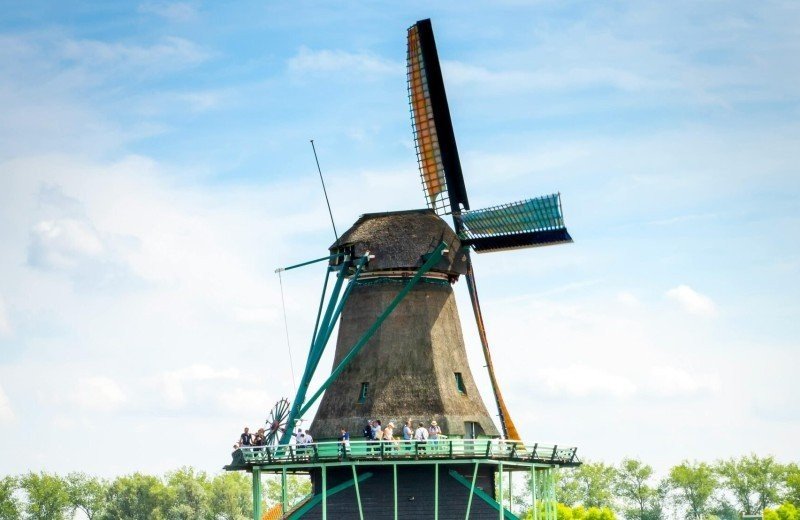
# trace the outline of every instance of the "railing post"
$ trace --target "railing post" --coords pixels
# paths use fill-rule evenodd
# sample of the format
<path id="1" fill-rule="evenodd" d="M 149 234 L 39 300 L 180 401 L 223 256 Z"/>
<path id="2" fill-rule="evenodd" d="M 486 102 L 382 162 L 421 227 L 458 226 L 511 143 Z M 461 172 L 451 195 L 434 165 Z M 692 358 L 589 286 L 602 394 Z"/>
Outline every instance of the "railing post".
<path id="1" fill-rule="evenodd" d="M 261 508 L 261 469 L 255 465 L 252 469 L 252 483 L 253 505 L 253 516 L 254 520 L 261 520 L 262 511 Z"/>

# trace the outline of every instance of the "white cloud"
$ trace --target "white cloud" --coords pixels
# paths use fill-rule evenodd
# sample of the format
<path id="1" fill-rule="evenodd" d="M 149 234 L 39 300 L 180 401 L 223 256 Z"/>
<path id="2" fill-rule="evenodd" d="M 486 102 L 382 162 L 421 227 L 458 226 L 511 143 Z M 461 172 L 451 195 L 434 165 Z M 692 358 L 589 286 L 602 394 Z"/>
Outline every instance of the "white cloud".
<path id="1" fill-rule="evenodd" d="M 552 89 L 585 88 L 606 85 L 626 91 L 635 91 L 658 84 L 633 72 L 609 66 L 579 67 L 550 71 L 544 70 L 533 72 L 524 69 L 516 70 L 491 70 L 483 67 L 467 64 L 457 61 L 445 60 L 442 65 L 447 81 L 455 86 L 474 85 L 497 92 L 517 91 L 535 88 Z"/>
<path id="2" fill-rule="evenodd" d="M 31 266 L 45 269 L 62 270 L 76 269 L 83 261 L 101 257 L 106 249 L 101 238 L 96 230 L 89 223 L 73 219 L 54 220 L 42 221 L 35 225 L 31 231 L 31 239 L 28 252 L 28 261 Z"/>
<path id="3" fill-rule="evenodd" d="M 238 307 L 234 309 L 234 318 L 241 323 L 254 324 L 268 324 L 274 322 L 278 314 L 277 310 L 273 307 Z"/>
<path id="4" fill-rule="evenodd" d="M 227 381 L 241 379 L 240 373 L 237 369 L 231 368 L 223 370 L 218 370 L 208 366 L 198 364 L 175 370 L 165 372 L 160 375 L 160 387 L 162 396 L 165 400 L 164 404 L 171 408 L 179 408 L 184 406 L 188 403 L 187 390 L 187 386 L 192 386 L 193 383 L 223 380 Z"/>
<path id="5" fill-rule="evenodd" d="M 617 294 L 616 298 L 618 302 L 628 306 L 636 306 L 640 305 L 640 301 L 633 293 L 626 291 L 622 291 Z"/>
<path id="6" fill-rule="evenodd" d="M 650 370 L 649 376 L 645 383 L 645 388 L 651 393 L 661 397 L 690 397 L 705 394 L 718 393 L 721 385 L 719 377 L 715 374 L 703 373 L 691 373 L 681 369 L 669 366 L 659 366 Z"/>
<path id="7" fill-rule="evenodd" d="M 553 367 L 539 370 L 534 377 L 534 386 L 539 392 L 549 396 L 577 398 L 594 397 L 628 398 L 633 396 L 637 390 L 636 385 L 628 379 L 599 368 L 581 365 L 574 365 L 566 367 Z"/>
<path id="8" fill-rule="evenodd" d="M 15 415 L 12 408 L 9 400 L 2 387 L 0 385 L 0 425 L 10 423 L 15 420 Z"/>
<path id="9" fill-rule="evenodd" d="M 127 401 L 127 397 L 117 382 L 108 377 L 102 376 L 94 376 L 80 379 L 77 383 L 76 387 L 69 397 L 71 402 L 84 409 L 92 411 L 107 412 L 114 411 L 118 409 Z"/>
<path id="10" fill-rule="evenodd" d="M 704 316 L 713 316 L 718 312 L 715 303 L 709 297 L 699 293 L 687 285 L 680 285 L 665 292 L 666 297 L 676 302 L 686 311 L 692 314 Z"/>
<path id="11" fill-rule="evenodd" d="M 3 297 L 0 294 L 0 337 L 7 336 L 11 334 L 12 330 L 11 323 L 6 307 Z"/>
<path id="12" fill-rule="evenodd" d="M 89 69 L 97 70 L 102 67 L 112 67 L 129 69 L 133 68 L 143 71 L 170 71 L 176 68 L 194 66 L 200 64 L 208 58 L 209 54 L 202 50 L 194 43 L 183 38 L 175 37 L 165 37 L 159 42 L 149 46 L 139 45 L 133 45 L 95 40 L 65 40 L 61 46 L 61 54 L 64 59 L 69 60 Z"/>
<path id="13" fill-rule="evenodd" d="M 301 47 L 296 55 L 288 60 L 289 70 L 293 72 L 317 72 L 321 73 L 342 72 L 348 74 L 358 73 L 375 75 L 400 74 L 404 71 L 404 65 L 369 53 L 355 53 L 339 50 L 323 50 L 315 51 L 305 47 Z"/>

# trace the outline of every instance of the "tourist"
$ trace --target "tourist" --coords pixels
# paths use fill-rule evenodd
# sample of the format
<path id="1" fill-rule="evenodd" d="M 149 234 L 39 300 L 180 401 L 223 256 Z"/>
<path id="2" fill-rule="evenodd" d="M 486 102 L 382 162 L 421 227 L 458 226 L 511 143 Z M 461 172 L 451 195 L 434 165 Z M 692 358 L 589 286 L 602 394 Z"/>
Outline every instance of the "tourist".
<path id="1" fill-rule="evenodd" d="M 373 422 L 372 420 L 368 420 L 363 430 L 363 436 L 366 441 L 374 440 L 373 433 Z"/>
<path id="2" fill-rule="evenodd" d="M 412 426 L 412 422 L 409 418 L 405 423 L 404 428 L 403 426 L 402 434 L 404 442 L 406 451 L 411 450 L 412 441 L 414 433 L 414 431 Z"/>
<path id="3" fill-rule="evenodd" d="M 260 428 L 255 435 L 253 445 L 258 446 L 262 446 L 266 445 L 266 437 L 265 430 L 264 428 Z"/>
<path id="4" fill-rule="evenodd" d="M 380 420 L 376 420 L 373 422 L 372 431 L 372 439 L 378 441 L 382 440 L 382 425 Z"/>
<path id="5" fill-rule="evenodd" d="M 239 442 L 241 446 L 251 446 L 252 442 L 252 437 L 250 433 L 249 434 L 249 429 L 248 427 L 244 427 L 244 432 L 241 434 Z"/>
<path id="6" fill-rule="evenodd" d="M 349 452 L 350 448 L 350 434 L 345 428 L 341 428 L 341 432 L 339 437 L 340 445 L 340 458 L 346 458 Z"/>
<path id="7" fill-rule="evenodd" d="M 311 435 L 309 430 L 305 430 L 305 435 L 304 444 L 312 444 L 313 442 L 313 438 Z"/>
<path id="8" fill-rule="evenodd" d="M 408 441 L 412 440 L 413 436 L 413 431 L 412 422 L 410 419 L 405 422 L 405 424 L 403 428 L 403 440 Z"/>
<path id="9" fill-rule="evenodd" d="M 441 433 L 441 429 L 435 420 L 432 420 L 428 429 L 429 437 L 434 448 L 438 447 L 439 437 Z"/>
<path id="10" fill-rule="evenodd" d="M 395 426 L 393 422 L 389 422 L 387 426 L 383 431 L 383 435 L 382 439 L 385 441 L 392 441 L 394 440 L 393 433 Z"/>
<path id="11" fill-rule="evenodd" d="M 429 435 L 428 429 L 424 427 L 424 423 L 420 421 L 414 435 L 418 451 L 423 451 Z"/>

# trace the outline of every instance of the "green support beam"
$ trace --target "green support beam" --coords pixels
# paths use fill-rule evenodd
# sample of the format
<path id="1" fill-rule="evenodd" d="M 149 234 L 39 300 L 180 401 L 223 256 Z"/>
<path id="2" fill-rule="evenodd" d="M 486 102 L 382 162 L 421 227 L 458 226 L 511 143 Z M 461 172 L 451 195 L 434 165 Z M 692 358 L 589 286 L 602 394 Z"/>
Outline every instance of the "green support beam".
<path id="1" fill-rule="evenodd" d="M 252 484 L 253 506 L 253 516 L 254 520 L 261 520 L 262 513 L 261 500 L 262 496 L 261 483 L 261 469 L 255 466 L 252 471 Z"/>
<path id="2" fill-rule="evenodd" d="M 355 487 L 355 490 L 360 520 L 364 520 L 363 510 L 362 505 L 360 494 L 359 482 L 355 465 L 351 466 L 353 475 L 353 483 Z"/>
<path id="3" fill-rule="evenodd" d="M 322 466 L 321 470 L 322 490 L 322 520 L 327 520 L 327 499 L 328 495 L 327 484 L 327 474 L 326 467 Z"/>
<path id="4" fill-rule="evenodd" d="M 472 502 L 475 491 L 478 469 L 479 465 L 476 461 L 474 469 L 472 480 L 470 486 L 470 492 L 468 500 L 467 508 L 466 513 L 465 520 L 469 520 L 471 509 Z"/>
<path id="5" fill-rule="evenodd" d="M 316 494 L 288 517 L 292 520 L 301 519 L 309 511 L 318 505 L 322 502 L 322 494 Z M 329 489 L 326 494 L 329 497 L 334 495 L 355 485 L 353 481 L 347 481 Z M 362 482 L 372 477 L 374 473 L 366 472 L 359 476 L 357 482 Z"/>
<path id="6" fill-rule="evenodd" d="M 503 488 L 503 465 L 500 461 L 498 470 L 499 484 L 499 496 L 497 501 L 499 506 L 498 510 L 499 512 L 499 520 L 503 520 L 504 507 L 503 506 L 504 499 L 503 496 L 504 495 Z"/>
<path id="7" fill-rule="evenodd" d="M 439 464 L 435 462 L 434 467 L 434 473 L 435 471 L 434 480 L 434 520 L 438 520 L 439 516 Z"/>
<path id="8" fill-rule="evenodd" d="M 428 257 L 426 261 L 376 320 L 373 324 L 361 337 L 350 351 L 343 359 L 320 388 L 302 407 L 299 411 L 298 416 L 302 416 L 314 403 L 350 363 L 354 357 L 358 354 L 386 319 L 395 309 L 403 299 L 423 276 L 441 259 L 443 250 L 448 246 L 445 242 L 441 242 Z"/>

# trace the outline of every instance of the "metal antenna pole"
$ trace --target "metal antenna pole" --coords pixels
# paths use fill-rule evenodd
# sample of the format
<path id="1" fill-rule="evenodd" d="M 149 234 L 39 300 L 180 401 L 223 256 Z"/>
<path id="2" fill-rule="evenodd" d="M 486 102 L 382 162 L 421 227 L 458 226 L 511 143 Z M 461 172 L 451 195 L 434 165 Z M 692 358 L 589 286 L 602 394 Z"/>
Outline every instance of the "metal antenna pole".
<path id="1" fill-rule="evenodd" d="M 310 140 L 320 178 L 322 185 L 325 198 L 331 221 L 335 236 L 337 243 L 338 241 L 338 233 L 336 229 L 328 196 L 326 188 L 321 170 L 313 139 Z"/>

